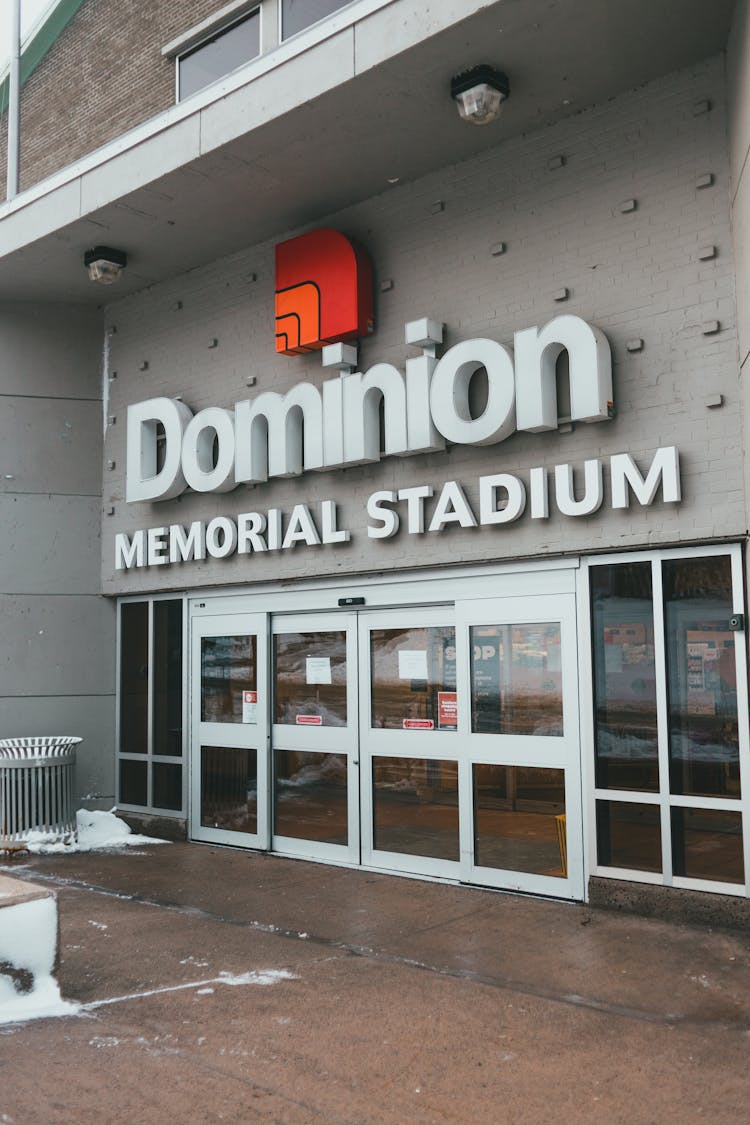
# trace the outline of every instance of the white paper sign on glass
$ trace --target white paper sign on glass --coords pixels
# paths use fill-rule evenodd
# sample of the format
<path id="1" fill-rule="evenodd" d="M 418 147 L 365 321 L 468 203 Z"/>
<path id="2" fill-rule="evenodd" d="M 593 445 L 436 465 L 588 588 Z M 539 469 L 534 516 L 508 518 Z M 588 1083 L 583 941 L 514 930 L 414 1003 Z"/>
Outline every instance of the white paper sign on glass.
<path id="1" fill-rule="evenodd" d="M 412 680 L 428 680 L 427 650 L 399 650 L 398 658 L 399 679 Z"/>
<path id="2" fill-rule="evenodd" d="M 242 694 L 243 698 L 242 703 L 242 722 L 246 724 L 257 724 L 257 691 L 249 690 L 244 690 Z"/>
<path id="3" fill-rule="evenodd" d="M 329 657 L 306 657 L 306 684 L 311 685 L 319 684 L 322 685 L 329 685 L 332 683 L 331 662 Z"/>

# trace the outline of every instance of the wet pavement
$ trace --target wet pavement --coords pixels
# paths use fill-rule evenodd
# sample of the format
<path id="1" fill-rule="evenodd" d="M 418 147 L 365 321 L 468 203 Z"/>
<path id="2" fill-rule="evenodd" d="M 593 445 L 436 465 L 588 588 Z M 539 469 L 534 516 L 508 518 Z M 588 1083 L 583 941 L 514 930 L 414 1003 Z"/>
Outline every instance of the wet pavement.
<path id="1" fill-rule="evenodd" d="M 0 1124 L 211 1122 L 743 1122 L 750 1120 L 750 935 L 663 922 L 572 905 L 356 871 L 207 846 L 174 844 L 109 853 L 15 859 L 0 868 L 57 889 L 61 923 L 63 995 L 87 1005 L 80 1015 L 0 1028 Z"/>

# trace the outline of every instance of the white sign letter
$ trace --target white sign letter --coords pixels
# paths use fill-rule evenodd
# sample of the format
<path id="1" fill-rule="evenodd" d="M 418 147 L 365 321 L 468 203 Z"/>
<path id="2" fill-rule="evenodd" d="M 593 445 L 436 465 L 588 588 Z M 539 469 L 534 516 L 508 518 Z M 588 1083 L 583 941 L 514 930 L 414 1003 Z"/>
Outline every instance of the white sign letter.
<path id="1" fill-rule="evenodd" d="M 514 333 L 517 429 L 535 432 L 556 429 L 558 424 L 556 362 L 563 349 L 568 351 L 571 411 L 572 420 L 594 422 L 608 419 L 612 396 L 611 353 L 607 339 L 600 330 L 576 316 L 564 315 L 554 319 L 541 329 L 534 327 Z"/>
<path id="2" fill-rule="evenodd" d="M 126 501 L 130 503 L 173 498 L 184 492 L 187 485 L 181 469 L 181 447 L 183 435 L 193 415 L 184 403 L 166 398 L 157 398 L 129 406 L 127 413 Z M 158 460 L 157 447 L 159 425 L 163 428 L 164 454 L 162 467 L 157 471 Z"/>
<path id="3" fill-rule="evenodd" d="M 630 455 L 626 453 L 613 455 L 610 460 L 612 499 L 612 507 L 616 509 L 629 507 L 631 489 L 639 504 L 646 506 L 653 502 L 660 484 L 662 485 L 662 500 L 667 503 L 679 502 L 681 498 L 681 489 L 678 452 L 675 446 L 658 448 L 645 479 Z"/>
<path id="4" fill-rule="evenodd" d="M 515 393 L 513 360 L 508 350 L 497 342 L 486 339 L 473 339 L 455 345 L 439 360 L 432 378 L 430 397 L 432 418 L 437 429 L 449 441 L 469 445 L 482 445 L 495 443 L 505 439 L 513 432 L 515 425 L 514 398 Z M 483 367 L 486 369 L 488 385 L 487 405 L 482 415 L 476 419 L 472 418 L 469 406 L 469 388 L 472 376 Z"/>

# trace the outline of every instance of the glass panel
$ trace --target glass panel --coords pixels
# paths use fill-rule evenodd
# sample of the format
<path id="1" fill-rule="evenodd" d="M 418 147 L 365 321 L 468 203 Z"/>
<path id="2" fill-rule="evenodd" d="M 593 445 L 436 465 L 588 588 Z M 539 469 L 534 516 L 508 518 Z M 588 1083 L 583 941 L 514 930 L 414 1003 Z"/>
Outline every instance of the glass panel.
<path id="1" fill-rule="evenodd" d="M 660 811 L 658 806 L 634 804 L 623 802 L 597 801 L 597 831 L 598 861 L 599 865 L 656 872 L 662 872 Z"/>
<path id="2" fill-rule="evenodd" d="M 278 634 L 274 636 L 274 665 L 275 673 L 274 720 L 276 724 L 345 727 L 347 720 L 347 688 L 346 631 Z"/>
<path id="3" fill-rule="evenodd" d="M 563 878 L 567 875 L 567 858 L 564 771 L 557 769 L 475 764 L 473 769 L 475 865 L 524 872 Z"/>
<path id="4" fill-rule="evenodd" d="M 149 678 L 148 633 L 148 602 L 122 604 L 121 609 L 120 656 L 120 752 L 146 754 L 148 749 L 148 700 Z"/>
<path id="5" fill-rule="evenodd" d="M 741 813 L 712 810 L 681 808 L 671 808 L 672 830 L 673 866 L 675 875 L 740 884 L 744 883 L 743 844 Z"/>
<path id="6" fill-rule="evenodd" d="M 148 806 L 147 781 L 147 761 L 120 759 L 120 803 L 125 804 L 143 806 Z"/>
<path id="7" fill-rule="evenodd" d="M 453 626 L 432 626 L 396 629 L 376 629 L 371 631 L 372 724 L 374 728 L 401 730 L 455 730 L 457 723 L 455 630 Z"/>
<path id="8" fill-rule="evenodd" d="M 153 763 L 152 770 L 152 805 L 157 808 L 178 811 L 182 809 L 182 766 L 177 764 Z"/>
<path id="9" fill-rule="evenodd" d="M 459 854 L 458 779 L 457 762 L 383 757 L 374 757 L 373 762 L 373 798 L 374 849 L 458 861 Z"/>
<path id="10" fill-rule="evenodd" d="M 659 778 L 651 563 L 643 562 L 592 567 L 591 586 L 595 713 L 596 787 L 658 792 Z"/>
<path id="11" fill-rule="evenodd" d="M 670 784 L 672 793 L 738 798 L 740 794 L 735 634 L 727 628 L 732 611 L 731 564 L 728 555 L 711 558 L 665 561 L 663 565 L 670 736 Z"/>
<path id="12" fill-rule="evenodd" d="M 253 834 L 257 832 L 257 755 L 255 750 L 220 747 L 203 747 L 201 749 L 201 826 Z"/>
<path id="13" fill-rule="evenodd" d="M 259 54 L 259 34 L 260 22 L 258 11 L 230 27 L 223 29 L 179 59 L 179 98 L 184 99 L 234 70 Z"/>
<path id="14" fill-rule="evenodd" d="M 351 0 L 282 0 L 282 38 L 286 39 L 321 19 L 333 13 L 347 4 Z"/>
<path id="15" fill-rule="evenodd" d="M 243 707 L 244 692 L 254 693 L 257 704 L 257 663 L 256 659 L 257 641 L 255 635 L 204 637 L 201 643 L 201 722 L 240 723 L 248 720 L 248 706 Z"/>
<path id="16" fill-rule="evenodd" d="M 470 629 L 472 688 L 472 730 L 481 733 L 521 735 L 563 736 L 561 650 L 560 623 L 475 626 Z"/>
<path id="17" fill-rule="evenodd" d="M 153 754 L 180 757 L 182 752 L 182 604 L 179 600 L 155 601 L 153 610 Z M 174 807 L 170 805 L 158 805 L 165 808 Z"/>
<path id="18" fill-rule="evenodd" d="M 280 836 L 344 845 L 348 843 L 347 755 L 275 750 L 275 833 Z"/>

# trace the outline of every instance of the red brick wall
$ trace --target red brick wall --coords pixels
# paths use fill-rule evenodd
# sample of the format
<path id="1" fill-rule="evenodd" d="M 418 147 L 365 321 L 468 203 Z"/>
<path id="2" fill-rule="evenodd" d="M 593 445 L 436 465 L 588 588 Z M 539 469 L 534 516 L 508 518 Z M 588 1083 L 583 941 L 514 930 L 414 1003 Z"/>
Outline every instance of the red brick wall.
<path id="1" fill-rule="evenodd" d="M 21 137 L 20 188 L 25 189 L 174 104 L 175 85 L 174 62 L 161 57 L 161 48 L 181 33 L 221 8 L 225 0 L 87 0 L 24 86 L 21 97 Z M 4 198 L 7 133 L 5 115 L 0 128 L 0 179 Z"/>

